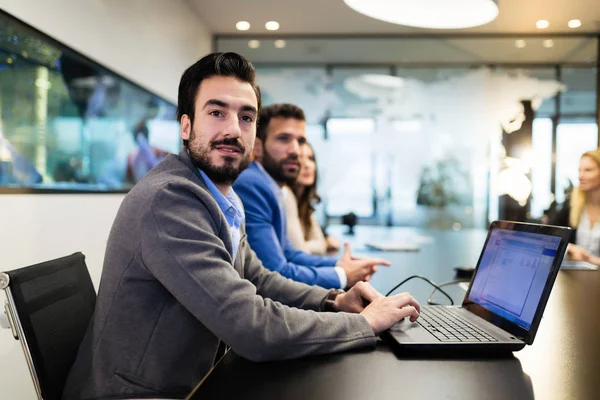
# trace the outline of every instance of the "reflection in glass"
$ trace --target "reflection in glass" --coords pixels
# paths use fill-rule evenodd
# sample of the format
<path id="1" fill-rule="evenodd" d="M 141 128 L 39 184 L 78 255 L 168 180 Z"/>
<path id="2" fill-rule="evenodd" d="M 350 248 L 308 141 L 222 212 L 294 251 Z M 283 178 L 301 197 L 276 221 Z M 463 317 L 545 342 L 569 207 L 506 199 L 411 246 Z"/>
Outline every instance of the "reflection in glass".
<path id="1" fill-rule="evenodd" d="M 40 34 L 35 33 L 11 19 L 0 17 L 0 186 L 51 189 L 92 190 L 123 190 L 135 183 L 168 152 L 178 152 L 180 145 L 174 105 L 144 90 L 68 50 L 57 46 Z"/>
<path id="2" fill-rule="evenodd" d="M 596 68 L 570 68 L 564 67 L 561 73 L 563 83 L 567 86 L 568 91 L 561 95 L 560 102 L 561 114 L 571 116 L 594 116 L 596 113 L 596 93 L 595 89 L 596 85 Z"/>
<path id="3" fill-rule="evenodd" d="M 523 121 L 524 111 L 521 99 L 532 99 L 536 109 L 547 108 L 542 114 L 552 111 L 550 99 L 563 87 L 552 79 L 539 79 L 554 70 L 533 71 L 531 77 L 523 70 L 496 70 L 485 68 L 397 68 L 395 76 L 390 75 L 391 69 L 336 67 L 331 69 L 332 85 L 329 91 L 321 76 L 316 87 L 329 99 L 315 110 L 315 99 L 307 88 L 314 79 L 303 82 L 296 78 L 299 90 L 283 93 L 290 76 L 317 76 L 314 67 L 301 74 L 297 69 L 270 69 L 266 93 L 270 102 L 293 101 L 295 93 L 306 104 L 312 103 L 311 112 L 326 119 L 324 140 L 313 144 L 323 172 L 322 198 L 326 213 L 332 217 L 351 212 L 380 224 L 426 226 L 448 229 L 485 226 L 486 217 L 495 219 L 498 209 L 497 200 L 502 184 L 500 169 L 507 164 L 500 142 L 502 131 L 511 132 L 519 129 Z M 532 160 L 516 160 L 524 164 L 523 178 L 530 188 L 530 169 L 534 167 Z M 307 115 L 309 125 L 317 126 L 320 121 Z"/>
<path id="4" fill-rule="evenodd" d="M 441 228 L 483 226 L 485 218 L 488 172 L 493 197 L 504 194 L 517 195 L 514 191 L 507 191 L 500 168 L 508 164 L 500 152 L 490 157 L 487 152 L 490 144 L 499 143 L 502 131 L 511 132 L 519 129 L 525 117 L 522 99 L 532 99 L 539 104 L 543 99 L 554 96 L 563 87 L 554 80 L 543 81 L 521 74 L 514 76 L 502 71 L 494 71 L 487 68 L 478 68 L 448 75 L 438 80 L 421 81 L 412 74 L 374 81 L 369 75 L 348 78 L 344 86 L 358 97 L 374 100 L 373 114 L 376 121 L 373 150 L 378 164 L 383 165 L 379 173 L 393 178 L 384 179 L 374 178 L 376 182 L 385 182 L 377 192 L 385 191 L 385 187 L 392 188 L 392 195 L 386 198 L 389 224 L 424 225 Z M 524 172 L 519 171 L 523 184 L 516 200 L 522 203 L 530 194 L 529 165 Z M 405 192 L 405 196 L 393 197 L 395 187 Z"/>
<path id="5" fill-rule="evenodd" d="M 351 91 L 347 83 L 354 78 L 363 76 L 386 75 L 390 75 L 390 69 L 384 68 L 345 68 L 339 67 L 332 70 L 332 88 L 336 101 L 330 111 L 331 116 L 344 118 L 351 117 L 372 117 L 378 114 L 377 102 L 376 99 Z"/>
<path id="6" fill-rule="evenodd" d="M 318 123 L 322 121 L 325 116 L 327 110 L 334 105 L 337 101 L 330 90 L 329 79 L 322 68 L 269 68 L 257 67 L 257 81 L 260 85 L 263 105 L 267 105 L 275 103 L 292 103 L 302 108 L 306 116 L 308 123 Z"/>
<path id="7" fill-rule="evenodd" d="M 322 192 L 327 198 L 327 214 L 333 216 L 340 216 L 352 212 L 360 217 L 370 217 L 374 214 L 373 203 L 373 165 L 372 150 L 373 136 L 375 129 L 375 123 L 373 119 L 347 118 L 332 118 L 327 120 L 326 128 L 328 137 L 327 150 L 326 155 L 335 152 L 335 157 L 321 157 L 319 161 L 326 173 L 323 180 L 324 184 L 320 186 L 326 190 Z"/>
<path id="8" fill-rule="evenodd" d="M 361 223 L 388 225 L 428 226 L 445 229 L 482 227 L 499 216 L 499 195 L 504 194 L 523 206 L 523 219 L 538 220 L 554 199 L 550 187 L 552 172 L 552 121 L 579 118 L 595 124 L 597 39 L 586 37 L 528 37 L 526 51 L 515 47 L 513 38 L 456 37 L 416 38 L 384 37 L 286 38 L 286 49 L 263 48 L 258 51 L 248 51 L 246 38 L 216 38 L 219 51 L 240 51 L 258 65 L 258 81 L 267 93 L 267 102 L 292 102 L 306 108 L 309 125 L 328 127 L 323 134 L 310 135 L 320 166 L 322 207 L 331 215 L 339 215 L 357 208 L 363 209 Z M 330 134 L 330 119 L 341 121 L 371 120 L 374 126 L 368 141 L 348 134 Z M 508 148 L 509 158 L 500 138 L 515 131 L 515 137 L 529 135 L 525 142 Z M 333 190 L 330 185 L 346 182 L 351 168 L 356 178 Z M 553 39 L 554 47 L 545 48 L 543 42 Z M 333 198 L 338 190 L 345 195 Z M 521 184 L 512 185 L 516 178 Z"/>

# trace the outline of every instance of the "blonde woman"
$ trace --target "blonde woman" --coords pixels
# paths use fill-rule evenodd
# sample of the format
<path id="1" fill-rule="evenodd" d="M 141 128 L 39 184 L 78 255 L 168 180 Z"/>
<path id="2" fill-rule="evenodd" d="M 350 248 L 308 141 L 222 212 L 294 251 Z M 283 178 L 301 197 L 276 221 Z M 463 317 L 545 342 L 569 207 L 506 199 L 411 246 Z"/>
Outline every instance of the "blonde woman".
<path id="1" fill-rule="evenodd" d="M 335 238 L 324 235 L 322 230 L 313 214 L 314 210 L 314 204 L 319 202 L 320 198 L 317 194 L 317 168 L 313 148 L 306 142 L 300 147 L 299 158 L 301 169 L 295 183 L 291 187 L 285 186 L 283 188 L 286 211 L 287 235 L 294 248 L 317 255 L 321 255 L 339 250 L 340 244 Z"/>
<path id="2" fill-rule="evenodd" d="M 565 202 L 562 209 L 550 223 L 557 225 L 569 226 L 575 230 L 572 239 L 573 243 L 569 244 L 567 251 L 568 258 L 575 261 L 586 261 L 600 266 L 600 148 L 585 153 L 581 156 L 579 168 L 579 186 L 573 190 L 569 201 Z"/>

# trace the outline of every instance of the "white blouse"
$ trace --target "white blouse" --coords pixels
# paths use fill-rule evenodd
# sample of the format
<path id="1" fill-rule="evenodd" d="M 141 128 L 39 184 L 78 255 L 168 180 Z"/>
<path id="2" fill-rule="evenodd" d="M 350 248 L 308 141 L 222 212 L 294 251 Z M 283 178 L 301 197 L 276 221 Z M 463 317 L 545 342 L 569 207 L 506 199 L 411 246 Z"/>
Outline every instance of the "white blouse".
<path id="1" fill-rule="evenodd" d="M 577 228 L 576 237 L 576 244 L 582 247 L 594 256 L 600 256 L 600 222 L 596 222 L 592 227 L 586 209 L 584 209 Z"/>
<path id="2" fill-rule="evenodd" d="M 286 223 L 287 227 L 286 231 L 288 238 L 295 249 L 318 255 L 322 255 L 326 254 L 327 245 L 325 237 L 319 225 L 314 216 L 311 216 L 311 229 L 308 235 L 308 240 L 305 240 L 305 233 L 301 222 L 299 218 L 297 201 L 296 197 L 292 191 L 287 185 L 282 188 L 284 202 L 286 211 Z"/>

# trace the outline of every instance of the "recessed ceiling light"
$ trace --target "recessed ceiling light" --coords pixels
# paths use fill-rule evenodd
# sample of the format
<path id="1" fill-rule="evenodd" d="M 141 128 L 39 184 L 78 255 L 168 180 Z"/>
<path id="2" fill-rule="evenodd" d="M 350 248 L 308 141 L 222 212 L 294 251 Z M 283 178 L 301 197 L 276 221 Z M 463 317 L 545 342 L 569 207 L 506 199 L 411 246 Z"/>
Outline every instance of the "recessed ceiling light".
<path id="1" fill-rule="evenodd" d="M 285 47 L 286 45 L 286 41 L 284 40 L 279 39 L 274 41 L 274 45 L 275 47 L 280 49 Z"/>
<path id="2" fill-rule="evenodd" d="M 525 48 L 526 46 L 526 41 L 521 39 L 515 41 L 515 46 L 518 48 Z"/>
<path id="3" fill-rule="evenodd" d="M 277 21 L 269 21 L 265 24 L 265 28 L 270 31 L 275 31 L 279 29 L 280 25 Z"/>
<path id="4" fill-rule="evenodd" d="M 548 40 L 544 40 L 542 44 L 543 44 L 543 47 L 548 48 L 550 48 L 554 46 L 554 41 L 551 39 L 546 39 Z"/>
<path id="5" fill-rule="evenodd" d="M 248 46 L 253 49 L 259 48 L 260 46 L 260 41 L 258 40 L 251 40 L 248 42 Z"/>
<path id="6" fill-rule="evenodd" d="M 236 23 L 236 28 L 241 31 L 245 31 L 249 30 L 250 26 L 250 23 L 246 21 L 240 21 Z"/>
<path id="7" fill-rule="evenodd" d="M 498 15 L 498 0 L 455 0 L 451 1 L 431 0 L 349 0 L 343 0 L 347 5 L 354 10 L 369 17 L 388 22 L 408 26 L 439 29 L 458 29 L 479 26 L 493 21 Z"/>
<path id="8" fill-rule="evenodd" d="M 550 24 L 549 23 L 547 20 L 538 20 L 536 23 L 536 27 L 539 29 L 543 29 L 548 28 Z"/>
<path id="9" fill-rule="evenodd" d="M 576 19 L 572 19 L 574 20 L 570 20 L 568 23 L 569 28 L 577 28 L 581 27 L 582 24 L 580 20 Z"/>

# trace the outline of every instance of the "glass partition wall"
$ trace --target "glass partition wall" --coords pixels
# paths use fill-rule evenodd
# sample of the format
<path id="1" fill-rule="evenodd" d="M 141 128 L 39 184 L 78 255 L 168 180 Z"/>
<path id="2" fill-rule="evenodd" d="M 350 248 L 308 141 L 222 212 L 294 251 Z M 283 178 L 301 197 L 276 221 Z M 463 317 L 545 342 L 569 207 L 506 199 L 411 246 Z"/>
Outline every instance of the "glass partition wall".
<path id="1" fill-rule="evenodd" d="M 491 219 L 504 218 L 538 221 L 564 199 L 564 192 L 577 183 L 578 159 L 582 152 L 598 147 L 597 84 L 598 38 L 592 35 L 530 36 L 521 37 L 514 35 L 388 36 L 280 37 L 231 35 L 215 37 L 216 50 L 239 52 L 254 62 L 266 104 L 287 101 L 301 106 L 307 114 L 310 140 L 315 147 L 319 171 L 320 213 L 323 223 L 353 211 L 362 223 L 456 229 L 486 226 Z"/>

